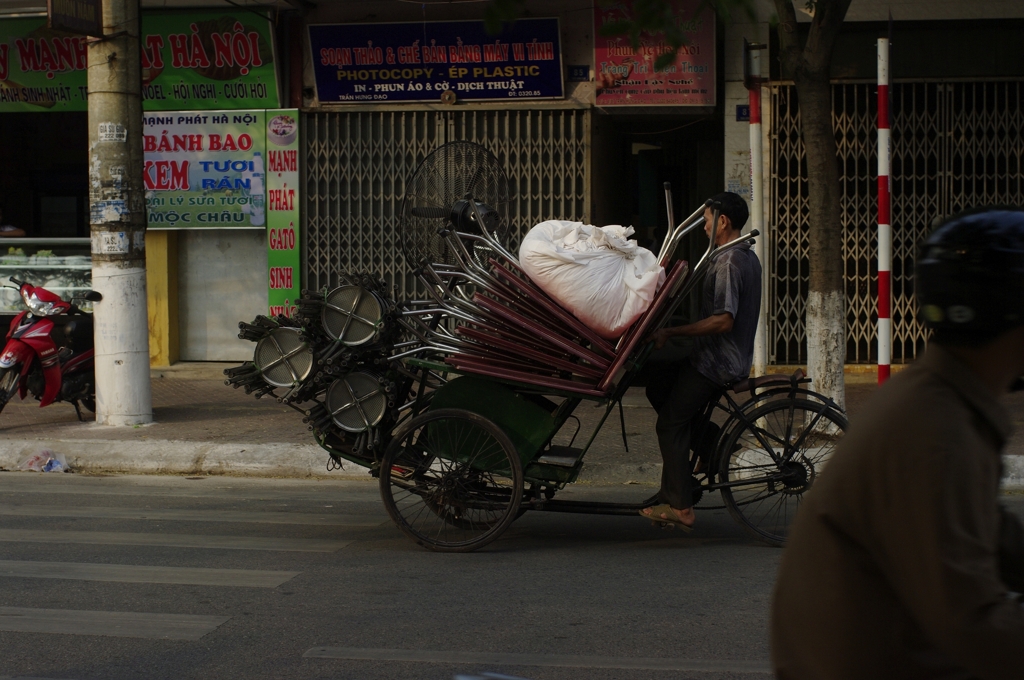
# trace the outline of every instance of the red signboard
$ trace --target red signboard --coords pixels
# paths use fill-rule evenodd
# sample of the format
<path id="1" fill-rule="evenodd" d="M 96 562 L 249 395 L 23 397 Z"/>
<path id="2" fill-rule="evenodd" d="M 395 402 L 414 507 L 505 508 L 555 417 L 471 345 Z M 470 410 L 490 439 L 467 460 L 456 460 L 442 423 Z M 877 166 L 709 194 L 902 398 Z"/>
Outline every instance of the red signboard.
<path id="1" fill-rule="evenodd" d="M 686 45 L 680 48 L 674 62 L 663 69 L 654 70 L 657 57 L 670 49 L 663 34 L 641 33 L 638 48 L 634 49 L 627 35 L 604 37 L 600 28 L 607 23 L 633 19 L 633 0 L 622 0 L 609 5 L 595 4 L 594 14 L 596 105 L 601 106 L 716 106 L 715 80 L 716 46 L 715 12 L 709 5 L 699 12 L 702 0 L 674 0 L 675 16 L 686 37 Z"/>

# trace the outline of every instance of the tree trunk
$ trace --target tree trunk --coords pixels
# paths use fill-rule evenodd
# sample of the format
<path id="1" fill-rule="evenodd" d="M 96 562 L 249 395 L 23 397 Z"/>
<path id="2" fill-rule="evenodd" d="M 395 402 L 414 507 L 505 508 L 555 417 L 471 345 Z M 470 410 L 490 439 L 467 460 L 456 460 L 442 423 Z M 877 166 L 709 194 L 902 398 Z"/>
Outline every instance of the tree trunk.
<path id="1" fill-rule="evenodd" d="M 774 0 L 779 16 L 780 58 L 794 80 L 800 107 L 801 131 L 808 171 L 809 289 L 805 318 L 808 359 L 808 370 L 814 389 L 832 398 L 841 406 L 845 405 L 844 367 L 846 356 L 845 280 L 837 148 L 832 119 L 832 96 L 829 78 L 832 49 L 851 0 L 816 0 L 813 4 L 814 13 L 805 46 L 799 44 L 796 18 L 792 0 Z"/>
<path id="2" fill-rule="evenodd" d="M 845 400 L 844 369 L 846 355 L 845 294 L 843 251 L 843 233 L 840 204 L 841 197 L 837 163 L 837 149 L 832 122 L 832 100 L 831 87 L 826 74 L 824 78 L 803 77 L 796 81 L 808 177 L 809 263 L 809 288 L 805 319 L 807 344 L 808 370 L 816 390 L 829 396 L 842 406 Z"/>

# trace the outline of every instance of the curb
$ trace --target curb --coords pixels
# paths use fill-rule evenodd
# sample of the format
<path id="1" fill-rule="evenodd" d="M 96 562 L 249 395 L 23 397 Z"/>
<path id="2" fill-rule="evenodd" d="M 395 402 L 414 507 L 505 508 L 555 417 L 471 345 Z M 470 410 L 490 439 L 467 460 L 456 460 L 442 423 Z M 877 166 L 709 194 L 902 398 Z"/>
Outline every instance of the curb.
<path id="1" fill-rule="evenodd" d="M 157 440 L 135 441 L 63 439 L 38 439 L 34 440 L 9 440 L 0 442 L 0 469 L 16 470 L 19 463 L 30 455 L 46 448 L 64 454 L 72 471 L 88 473 L 154 474 L 200 474 L 300 478 L 321 477 L 371 479 L 367 469 L 345 460 L 342 468 L 330 472 L 326 470 L 327 454 L 317 445 L 280 443 L 261 444 L 243 443 L 214 443 L 187 441 Z"/>
<path id="2" fill-rule="evenodd" d="M 216 443 L 164 440 L 125 441 L 119 440 L 44 439 L 0 440 L 0 470 L 16 470 L 19 463 L 32 454 L 44 449 L 63 453 L 73 471 L 86 473 L 227 475 L 261 477 L 371 479 L 367 469 L 347 461 L 338 469 L 328 472 L 326 468 L 327 454 L 318 446 L 306 444 L 276 443 L 263 444 L 241 443 Z M 597 485 L 638 484 L 655 486 L 660 483 L 661 463 L 613 464 L 585 464 L 577 483 Z M 1003 490 L 1024 491 L 1024 455 L 1003 455 Z"/>
<path id="3" fill-rule="evenodd" d="M 0 470 L 16 470 L 20 462 L 29 456 L 44 449 L 64 454 L 70 468 L 76 472 L 93 473 L 199 475 L 227 475 L 261 477 L 358 479 L 372 479 L 366 468 L 347 461 L 338 469 L 328 472 L 326 468 L 328 456 L 319 446 L 307 444 L 273 443 L 266 444 L 236 443 L 214 443 L 167 440 L 124 441 L 118 440 L 41 439 L 24 439 L 0 441 Z M 592 463 L 584 466 L 577 482 L 595 485 L 638 484 L 660 484 L 661 464 L 611 464 Z"/>

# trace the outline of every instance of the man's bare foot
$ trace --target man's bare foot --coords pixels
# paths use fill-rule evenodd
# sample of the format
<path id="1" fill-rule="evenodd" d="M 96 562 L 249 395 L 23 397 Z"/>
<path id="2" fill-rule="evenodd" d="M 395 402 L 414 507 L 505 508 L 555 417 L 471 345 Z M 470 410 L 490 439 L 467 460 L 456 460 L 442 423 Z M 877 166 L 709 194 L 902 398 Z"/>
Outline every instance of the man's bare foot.
<path id="1" fill-rule="evenodd" d="M 676 509 L 667 504 L 661 504 L 652 507 L 646 508 L 640 511 L 641 515 L 649 519 L 656 521 L 668 522 L 690 528 L 695 524 L 695 514 L 692 508 Z"/>

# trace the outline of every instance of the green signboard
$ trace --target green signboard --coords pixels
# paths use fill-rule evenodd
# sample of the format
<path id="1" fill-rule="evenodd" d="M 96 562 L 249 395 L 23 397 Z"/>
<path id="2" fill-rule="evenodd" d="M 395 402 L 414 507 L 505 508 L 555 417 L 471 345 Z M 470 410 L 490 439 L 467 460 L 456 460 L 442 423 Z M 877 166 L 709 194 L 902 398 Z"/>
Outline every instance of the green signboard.
<path id="1" fill-rule="evenodd" d="M 143 109 L 147 111 L 249 109 L 278 107 L 279 101 L 271 22 L 251 12 L 239 10 L 189 10 L 177 11 L 143 12 L 141 54 L 143 86 Z M 49 30 L 46 17 L 3 20 L 0 24 L 0 111 L 87 111 L 86 38 Z"/>
<path id="2" fill-rule="evenodd" d="M 300 200 L 298 158 L 299 153 L 298 110 L 266 110 L 267 147 L 266 184 L 267 188 L 266 209 L 268 237 L 269 295 L 270 315 L 283 314 L 291 316 L 296 309 L 295 301 L 300 295 Z"/>
<path id="3" fill-rule="evenodd" d="M 236 11 L 196 11 L 143 14 L 142 66 L 144 111 L 276 108 L 279 104 L 271 24 L 252 12 Z"/>
<path id="4" fill-rule="evenodd" d="M 0 112 L 21 111 L 85 111 L 87 107 L 87 80 L 86 76 L 87 54 L 86 38 L 53 32 L 47 28 L 47 18 L 7 19 L 0 21 Z"/>

